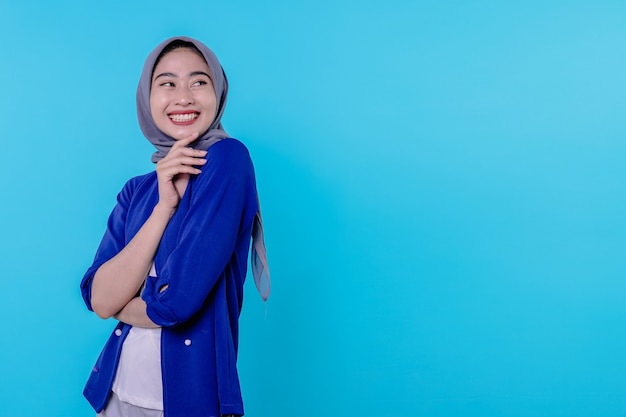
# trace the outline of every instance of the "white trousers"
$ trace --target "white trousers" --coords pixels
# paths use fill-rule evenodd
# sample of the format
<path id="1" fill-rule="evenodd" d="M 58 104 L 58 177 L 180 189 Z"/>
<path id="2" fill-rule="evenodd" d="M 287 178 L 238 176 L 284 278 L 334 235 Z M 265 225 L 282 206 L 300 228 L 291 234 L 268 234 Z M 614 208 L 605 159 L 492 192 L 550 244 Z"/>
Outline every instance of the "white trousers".
<path id="1" fill-rule="evenodd" d="M 121 401 L 113 391 L 111 397 L 104 410 L 96 415 L 99 417 L 163 417 L 163 411 L 159 410 L 144 408 L 140 407 Z"/>

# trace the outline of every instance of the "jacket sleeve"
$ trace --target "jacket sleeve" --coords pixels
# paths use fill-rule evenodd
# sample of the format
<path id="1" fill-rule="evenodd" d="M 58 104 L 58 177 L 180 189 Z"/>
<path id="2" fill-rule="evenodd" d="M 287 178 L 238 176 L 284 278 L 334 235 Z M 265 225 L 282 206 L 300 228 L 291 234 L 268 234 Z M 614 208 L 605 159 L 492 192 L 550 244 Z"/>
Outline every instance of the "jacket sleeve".
<path id="1" fill-rule="evenodd" d="M 117 197 L 117 203 L 109 217 L 106 230 L 97 251 L 93 262 L 83 277 L 80 286 L 82 296 L 86 305 L 89 310 L 93 311 L 91 304 L 91 292 L 93 279 L 95 274 L 99 267 L 119 253 L 125 247 L 125 227 L 130 203 L 138 178 L 133 178 L 127 182 Z"/>
<path id="2" fill-rule="evenodd" d="M 207 155 L 207 162 L 202 169 L 202 173 L 189 184 L 177 213 L 185 216 L 181 219 L 173 218 L 171 222 L 180 221 L 180 227 L 174 227 L 175 236 L 164 234 L 161 244 L 169 252 L 165 260 L 159 259 L 159 253 L 154 261 L 158 277 L 148 277 L 142 296 L 147 305 L 147 315 L 155 323 L 164 327 L 186 322 L 201 309 L 214 286 L 224 276 L 227 265 L 236 252 L 235 248 L 240 237 L 250 233 L 254 216 L 258 207 L 253 167 L 247 149 L 237 140 L 225 139 L 212 146 Z M 171 250 L 167 249 L 173 238 L 175 241 Z"/>

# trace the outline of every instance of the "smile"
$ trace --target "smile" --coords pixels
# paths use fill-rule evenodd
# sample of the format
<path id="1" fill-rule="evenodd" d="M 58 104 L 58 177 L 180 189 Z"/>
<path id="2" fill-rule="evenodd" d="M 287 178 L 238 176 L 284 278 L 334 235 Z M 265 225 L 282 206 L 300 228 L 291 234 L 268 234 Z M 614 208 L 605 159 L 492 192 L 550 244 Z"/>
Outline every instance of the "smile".
<path id="1" fill-rule="evenodd" d="M 175 123 L 188 123 L 192 121 L 193 121 L 199 117 L 199 113 L 194 113 L 172 114 L 168 115 L 171 120 Z"/>

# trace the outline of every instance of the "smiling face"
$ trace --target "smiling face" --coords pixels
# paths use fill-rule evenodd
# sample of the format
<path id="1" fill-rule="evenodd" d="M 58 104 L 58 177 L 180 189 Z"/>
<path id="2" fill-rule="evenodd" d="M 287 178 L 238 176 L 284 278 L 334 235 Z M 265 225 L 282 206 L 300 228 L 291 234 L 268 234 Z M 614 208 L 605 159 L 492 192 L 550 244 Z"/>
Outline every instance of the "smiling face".
<path id="1" fill-rule="evenodd" d="M 171 51 L 162 56 L 153 71 L 150 95 L 150 109 L 153 120 L 161 131 L 176 140 L 183 138 L 197 132 L 201 135 L 209 129 L 216 115 L 217 99 L 210 76 L 211 72 L 204 58 L 197 52 L 190 48 L 179 48 Z"/>

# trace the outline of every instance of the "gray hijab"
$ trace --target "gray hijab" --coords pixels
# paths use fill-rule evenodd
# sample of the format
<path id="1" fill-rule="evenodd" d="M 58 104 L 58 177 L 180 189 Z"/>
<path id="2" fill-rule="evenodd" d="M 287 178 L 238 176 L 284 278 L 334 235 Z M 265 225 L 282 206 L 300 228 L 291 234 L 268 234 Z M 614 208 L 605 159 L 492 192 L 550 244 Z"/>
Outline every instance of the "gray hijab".
<path id="1" fill-rule="evenodd" d="M 209 67 L 217 100 L 217 107 L 216 116 L 209 129 L 200 136 L 191 146 L 195 149 L 206 150 L 214 143 L 229 136 L 224 130 L 221 123 L 221 118 L 225 107 L 228 88 L 228 82 L 221 65 L 212 51 L 204 44 L 194 39 L 186 37 L 175 37 L 166 40 L 157 46 L 146 59 L 142 72 L 137 91 L 137 111 L 140 127 L 145 136 L 157 149 L 152 158 L 152 162 L 157 162 L 167 154 L 175 142 L 175 140 L 158 129 L 151 115 L 150 104 L 150 93 L 152 76 L 155 64 L 161 53 L 168 45 L 174 41 L 179 40 L 191 43 L 201 52 Z"/>
<path id="2" fill-rule="evenodd" d="M 222 139 L 229 137 L 221 123 L 221 118 L 225 107 L 228 89 L 228 84 L 226 76 L 216 56 L 206 45 L 192 38 L 181 36 L 167 39 L 157 46 L 146 59 L 138 86 L 136 98 L 138 119 L 141 129 L 145 136 L 157 149 L 151 158 L 154 163 L 165 157 L 175 142 L 175 140 L 158 129 L 152 117 L 150 107 L 150 96 L 151 82 L 154 66 L 162 51 L 173 41 L 179 40 L 191 43 L 201 52 L 210 69 L 217 100 L 217 107 L 216 116 L 209 129 L 190 145 L 195 149 L 205 150 Z M 263 300 L 267 300 L 270 290 L 270 277 L 264 240 L 262 217 L 259 203 L 259 209 L 256 214 L 253 227 L 252 236 L 251 262 L 253 275 L 256 286 Z"/>

